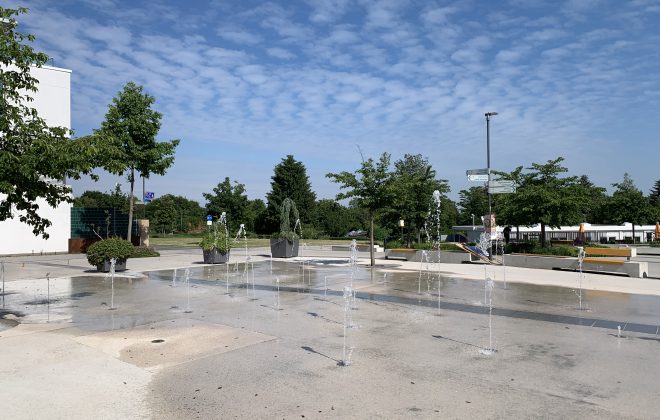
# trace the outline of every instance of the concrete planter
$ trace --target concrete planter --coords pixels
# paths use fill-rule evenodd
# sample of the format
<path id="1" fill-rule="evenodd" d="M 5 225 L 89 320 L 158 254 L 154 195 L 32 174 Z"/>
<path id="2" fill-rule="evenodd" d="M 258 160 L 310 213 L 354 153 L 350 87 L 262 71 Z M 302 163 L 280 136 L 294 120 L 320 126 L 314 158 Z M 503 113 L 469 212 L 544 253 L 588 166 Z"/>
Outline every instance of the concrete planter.
<path id="1" fill-rule="evenodd" d="M 111 263 L 110 260 L 106 260 L 103 264 L 98 264 L 97 267 L 97 271 L 102 272 L 110 272 L 111 267 Z M 126 269 L 126 259 L 122 259 L 124 260 L 117 260 L 115 264 L 115 272 L 121 271 L 125 271 Z"/>
<path id="2" fill-rule="evenodd" d="M 218 264 L 227 263 L 229 260 L 230 252 L 224 253 L 219 252 L 216 248 L 208 251 L 203 250 L 203 259 L 205 264 Z"/>
<path id="3" fill-rule="evenodd" d="M 271 239 L 270 241 L 271 253 L 273 258 L 289 258 L 298 256 L 299 240 L 290 241 L 283 239 Z"/>

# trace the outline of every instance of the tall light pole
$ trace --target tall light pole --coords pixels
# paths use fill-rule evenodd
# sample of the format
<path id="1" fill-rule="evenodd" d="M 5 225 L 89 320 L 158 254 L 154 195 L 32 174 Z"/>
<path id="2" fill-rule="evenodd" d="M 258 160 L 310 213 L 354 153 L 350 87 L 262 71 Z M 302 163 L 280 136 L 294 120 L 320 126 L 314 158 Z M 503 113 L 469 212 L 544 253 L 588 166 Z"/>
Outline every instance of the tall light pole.
<path id="1" fill-rule="evenodd" d="M 487 166 L 488 182 L 487 186 L 488 202 L 488 210 L 489 218 L 492 213 L 492 203 L 490 189 L 491 178 L 490 159 L 490 119 L 494 116 L 499 114 L 496 112 L 485 112 L 486 121 L 487 147 Z"/>
<path id="2" fill-rule="evenodd" d="M 493 228 L 492 204 L 490 188 L 491 182 L 490 155 L 490 119 L 494 116 L 499 114 L 496 112 L 485 112 L 486 122 L 487 146 L 487 172 L 488 178 L 487 189 L 488 203 L 489 233 L 489 238 Z M 491 245 L 489 248 L 489 259 L 492 259 Z"/>

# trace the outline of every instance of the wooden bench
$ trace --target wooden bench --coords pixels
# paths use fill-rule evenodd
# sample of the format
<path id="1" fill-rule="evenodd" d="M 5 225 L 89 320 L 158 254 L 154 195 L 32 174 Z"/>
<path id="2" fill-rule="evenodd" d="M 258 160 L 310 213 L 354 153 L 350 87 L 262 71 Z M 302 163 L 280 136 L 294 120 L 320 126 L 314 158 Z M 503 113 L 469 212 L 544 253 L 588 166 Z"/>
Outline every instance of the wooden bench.
<path id="1" fill-rule="evenodd" d="M 636 247 L 610 248 L 584 247 L 586 257 L 583 260 L 584 269 L 589 270 L 594 268 L 598 271 L 609 272 L 620 272 L 627 273 L 629 276 L 643 278 L 648 276 L 648 263 L 641 261 L 631 261 L 631 258 L 636 257 Z M 618 257 L 621 259 L 606 258 L 608 257 Z"/>
<path id="2" fill-rule="evenodd" d="M 609 248 L 585 247 L 584 250 L 587 257 L 584 258 L 583 263 L 599 264 L 620 265 L 624 264 L 625 261 L 630 261 L 632 257 L 636 257 L 636 248 Z M 615 257 L 619 257 L 626 258 L 626 260 L 618 260 L 596 257 L 594 256 Z"/>

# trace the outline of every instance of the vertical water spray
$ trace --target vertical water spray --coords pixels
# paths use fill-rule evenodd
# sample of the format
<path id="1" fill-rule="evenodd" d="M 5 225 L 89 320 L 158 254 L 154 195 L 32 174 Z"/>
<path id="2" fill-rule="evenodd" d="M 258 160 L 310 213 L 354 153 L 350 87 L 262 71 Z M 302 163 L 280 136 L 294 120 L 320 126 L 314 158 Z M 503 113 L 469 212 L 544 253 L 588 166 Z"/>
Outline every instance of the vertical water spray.
<path id="1" fill-rule="evenodd" d="M 50 318 L 50 276 L 49 278 L 50 273 L 48 273 L 46 274 L 47 282 L 47 322 L 49 322 Z"/>
<path id="2" fill-rule="evenodd" d="M 173 273 L 172 284 L 171 286 L 174 287 L 176 287 L 176 280 L 178 273 L 178 268 L 175 268 Z"/>
<path id="3" fill-rule="evenodd" d="M 185 271 L 184 275 L 187 292 L 187 298 L 186 309 L 183 313 L 191 313 L 192 311 L 190 308 L 190 268 L 186 268 Z"/>
<path id="4" fill-rule="evenodd" d="M 6 292 L 5 285 L 5 265 L 4 261 L 0 263 L 0 275 L 2 282 L 2 299 L 3 309 L 5 306 L 5 296 Z"/>
<path id="5" fill-rule="evenodd" d="M 115 276 L 116 258 L 112 258 L 110 261 L 110 270 L 108 274 L 106 277 L 106 279 L 109 275 L 111 279 L 111 303 L 109 309 L 110 310 L 115 310 L 116 308 L 114 305 L 114 278 Z"/>
<path id="6" fill-rule="evenodd" d="M 493 279 L 487 275 L 485 283 L 485 288 L 488 298 L 489 316 L 488 320 L 489 338 L 489 343 L 488 347 L 480 350 L 480 353 L 486 355 L 491 355 L 496 352 L 493 345 L 492 328 L 492 295 L 494 287 L 494 283 Z"/>
<path id="7" fill-rule="evenodd" d="M 578 290 L 575 292 L 578 298 L 579 304 L 579 310 L 581 311 L 583 310 L 582 305 L 582 292 L 583 270 L 583 262 L 585 258 L 586 254 L 584 247 L 578 247 L 578 257 L 579 275 L 579 279 Z"/>
<path id="8" fill-rule="evenodd" d="M 343 338 L 342 357 L 338 364 L 340 366 L 351 366 L 351 358 L 353 350 L 353 347 L 347 345 L 348 335 L 348 329 L 351 328 L 352 323 L 351 304 L 351 299 L 353 295 L 352 287 L 345 286 L 343 295 L 344 299 L 344 313 L 343 334 Z"/>

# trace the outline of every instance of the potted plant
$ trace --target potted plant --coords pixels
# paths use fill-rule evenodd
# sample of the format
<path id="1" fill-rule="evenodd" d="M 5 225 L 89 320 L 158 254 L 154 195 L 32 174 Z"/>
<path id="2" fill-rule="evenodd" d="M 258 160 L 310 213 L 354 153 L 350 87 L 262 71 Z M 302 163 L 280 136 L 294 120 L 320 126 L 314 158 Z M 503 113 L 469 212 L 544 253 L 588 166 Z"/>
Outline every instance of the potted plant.
<path id="1" fill-rule="evenodd" d="M 133 255 L 134 249 L 133 245 L 129 241 L 119 238 L 109 238 L 93 243 L 87 250 L 87 259 L 90 264 L 96 266 L 98 271 L 103 272 L 109 272 L 111 268 L 111 260 L 115 258 L 115 271 L 122 271 L 126 270 L 126 260 Z"/>
<path id="2" fill-rule="evenodd" d="M 295 231 L 296 227 L 299 226 L 299 214 L 294 201 L 289 198 L 285 198 L 282 203 L 280 215 L 280 230 L 276 238 L 270 239 L 271 253 L 272 257 L 277 258 L 289 258 L 298 256 L 299 236 Z M 293 216 L 294 223 L 293 228 L 291 226 L 291 212 Z"/>
<path id="3" fill-rule="evenodd" d="M 212 264 L 227 263 L 229 259 L 231 246 L 233 245 L 233 240 L 229 235 L 227 230 L 225 213 L 223 212 L 219 221 L 210 229 L 205 233 L 199 245 L 202 248 L 204 261 L 205 264 Z"/>

